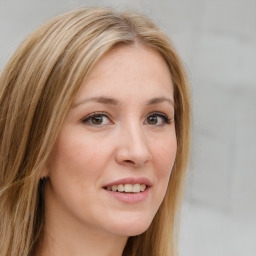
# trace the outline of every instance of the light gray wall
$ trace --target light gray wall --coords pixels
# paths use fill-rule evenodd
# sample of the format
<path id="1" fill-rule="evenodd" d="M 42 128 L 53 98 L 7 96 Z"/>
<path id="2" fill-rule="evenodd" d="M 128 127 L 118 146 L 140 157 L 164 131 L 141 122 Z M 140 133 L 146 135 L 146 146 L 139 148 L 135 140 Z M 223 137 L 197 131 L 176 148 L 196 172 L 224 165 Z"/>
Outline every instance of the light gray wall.
<path id="1" fill-rule="evenodd" d="M 250 0 L 160 0 L 114 1 L 52 0 L 0 0 L 0 70 L 17 46 L 27 34 L 47 19 L 68 10 L 82 6 L 97 5 L 114 6 L 123 8 L 127 7 L 137 9 L 150 15 L 171 37 L 185 63 L 191 83 L 193 102 L 193 119 L 192 152 L 182 218 L 181 241 L 181 256 L 187 255 L 192 256 L 249 256 L 256 255 L 256 148 L 255 138 L 256 128 L 256 0 Z"/>

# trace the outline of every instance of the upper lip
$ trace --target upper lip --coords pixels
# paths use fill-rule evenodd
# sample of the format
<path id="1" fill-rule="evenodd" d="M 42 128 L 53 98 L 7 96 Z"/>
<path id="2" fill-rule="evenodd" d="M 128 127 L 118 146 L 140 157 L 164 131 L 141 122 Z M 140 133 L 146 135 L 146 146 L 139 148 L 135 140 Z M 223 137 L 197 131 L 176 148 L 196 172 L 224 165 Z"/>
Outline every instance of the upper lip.
<path id="1" fill-rule="evenodd" d="M 143 177 L 139 178 L 132 177 L 128 177 L 126 178 L 120 179 L 107 184 L 102 187 L 106 187 L 111 186 L 122 184 L 144 184 L 148 186 L 152 186 L 152 182 L 147 178 Z"/>

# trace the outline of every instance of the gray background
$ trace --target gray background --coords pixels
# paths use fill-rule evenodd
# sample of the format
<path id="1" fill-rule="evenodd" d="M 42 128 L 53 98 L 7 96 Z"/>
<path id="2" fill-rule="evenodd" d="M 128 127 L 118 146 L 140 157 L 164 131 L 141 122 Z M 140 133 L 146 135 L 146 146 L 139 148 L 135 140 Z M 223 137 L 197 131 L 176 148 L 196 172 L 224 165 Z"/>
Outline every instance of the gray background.
<path id="1" fill-rule="evenodd" d="M 56 0 L 0 0 L 0 71 L 17 46 L 27 34 L 47 19 L 53 16 L 77 7 L 92 5 L 101 5 L 137 9 L 151 16 L 159 26 L 163 28 L 170 36 L 185 63 L 191 83 L 193 107 L 192 151 L 181 221 L 180 248 L 180 256 L 256 256 L 256 145 L 255 141 L 256 125 L 256 25 L 256 0 L 159 0 L 116 1 Z"/>

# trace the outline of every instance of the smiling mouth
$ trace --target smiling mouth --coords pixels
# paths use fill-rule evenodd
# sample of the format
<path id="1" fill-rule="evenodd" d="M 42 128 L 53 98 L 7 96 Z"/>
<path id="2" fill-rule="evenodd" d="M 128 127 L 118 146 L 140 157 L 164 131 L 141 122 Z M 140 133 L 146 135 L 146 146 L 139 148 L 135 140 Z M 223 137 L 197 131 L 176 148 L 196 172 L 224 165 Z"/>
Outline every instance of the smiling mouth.
<path id="1" fill-rule="evenodd" d="M 103 188 L 109 191 L 119 192 L 128 193 L 139 193 L 145 191 L 145 190 L 147 187 L 147 185 L 143 184 L 117 184 L 119 185 L 114 185 L 105 187 Z"/>

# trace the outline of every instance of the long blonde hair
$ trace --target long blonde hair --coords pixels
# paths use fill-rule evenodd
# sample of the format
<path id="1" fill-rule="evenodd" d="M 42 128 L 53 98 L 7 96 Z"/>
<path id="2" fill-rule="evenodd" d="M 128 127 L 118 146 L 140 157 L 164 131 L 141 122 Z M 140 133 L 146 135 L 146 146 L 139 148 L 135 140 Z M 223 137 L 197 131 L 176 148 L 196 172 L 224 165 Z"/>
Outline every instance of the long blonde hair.
<path id="1" fill-rule="evenodd" d="M 174 84 L 175 120 L 178 147 L 177 154 L 166 195 L 152 223 L 147 231 L 140 235 L 128 239 L 123 255 L 132 256 L 138 255 L 143 256 L 175 256 L 176 220 L 178 215 L 189 149 L 190 112 L 189 99 L 189 93 L 185 71 L 177 54 L 167 36 L 145 16 L 136 12 L 118 12 L 105 8 L 83 8 L 59 16 L 49 21 L 34 32 L 22 43 L 4 69 L 0 77 L 0 250 L 1 256 L 35 256 L 43 234 L 44 218 L 43 190 L 45 182 L 40 178 L 49 157 L 62 123 L 81 84 L 87 74 L 104 54 L 114 47 L 121 44 L 128 45 L 138 43 L 154 49 L 162 55 L 170 70 Z"/>

